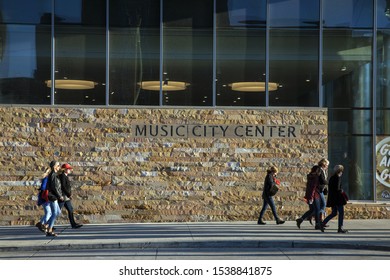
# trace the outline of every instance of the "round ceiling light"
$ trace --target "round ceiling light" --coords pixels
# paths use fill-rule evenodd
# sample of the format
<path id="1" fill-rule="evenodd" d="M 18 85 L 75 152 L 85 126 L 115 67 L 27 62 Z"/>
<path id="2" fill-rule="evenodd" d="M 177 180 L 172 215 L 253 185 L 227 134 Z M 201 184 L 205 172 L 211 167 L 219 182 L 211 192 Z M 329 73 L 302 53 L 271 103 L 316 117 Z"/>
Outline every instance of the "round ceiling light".
<path id="1" fill-rule="evenodd" d="M 79 90 L 92 89 L 98 84 L 92 81 L 82 80 L 60 79 L 59 80 L 55 80 L 55 88 L 58 89 L 70 89 Z M 50 80 L 45 81 L 47 87 L 52 87 L 52 81 Z"/>
<path id="2" fill-rule="evenodd" d="M 233 91 L 250 92 L 261 92 L 265 91 L 266 82 L 237 82 L 235 83 L 229 84 Z M 268 90 L 270 91 L 274 91 L 278 89 L 278 84 L 276 83 L 271 82 L 269 83 L 268 84 Z"/>
<path id="3" fill-rule="evenodd" d="M 178 91 L 185 90 L 188 85 L 189 87 L 189 83 L 182 82 L 178 81 L 166 81 L 162 83 L 162 91 Z M 141 89 L 155 91 L 159 91 L 160 89 L 160 81 L 145 81 L 138 83 L 141 87 Z"/>

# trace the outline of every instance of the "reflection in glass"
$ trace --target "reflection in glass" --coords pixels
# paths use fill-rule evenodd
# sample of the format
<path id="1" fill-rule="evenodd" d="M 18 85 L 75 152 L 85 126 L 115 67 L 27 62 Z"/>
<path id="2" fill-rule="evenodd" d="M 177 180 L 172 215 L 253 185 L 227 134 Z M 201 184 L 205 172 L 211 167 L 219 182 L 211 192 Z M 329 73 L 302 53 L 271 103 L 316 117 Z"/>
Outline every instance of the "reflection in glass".
<path id="1" fill-rule="evenodd" d="M 188 86 L 183 90 L 163 92 L 163 104 L 167 105 L 208 106 L 212 105 L 213 79 L 213 0 L 207 0 L 189 1 L 175 0 L 163 0 L 163 65 L 162 82 L 167 85 L 172 81 L 179 82 L 183 82 Z M 153 80 L 159 80 L 158 75 Z"/>
<path id="2" fill-rule="evenodd" d="M 323 86 L 324 104 L 329 108 L 328 115 L 329 152 L 331 163 L 345 165 L 345 177 L 348 179 L 343 181 L 344 187 L 352 200 L 373 200 L 372 171 L 372 133 L 372 101 L 371 97 L 372 91 L 372 65 L 371 61 L 372 49 L 372 32 L 368 30 L 330 29 L 323 30 Z"/>
<path id="3" fill-rule="evenodd" d="M 269 11 L 270 27 L 273 28 L 277 27 L 280 28 L 286 27 L 313 28 L 319 28 L 319 0 L 269 0 Z"/>
<path id="4" fill-rule="evenodd" d="M 159 105 L 159 83 L 160 37 L 160 0 L 120 0 L 118 1 L 110 1 L 110 91 L 110 104 L 121 105 Z M 158 85 L 157 88 L 146 88 L 142 86 L 151 81 L 155 81 Z"/>
<path id="5" fill-rule="evenodd" d="M 376 99 L 376 131 L 377 135 L 390 135 L 390 30 L 382 30 L 377 32 L 377 66 Z"/>
<path id="6" fill-rule="evenodd" d="M 333 167 L 338 164 L 344 165 L 344 172 L 342 184 L 342 189 L 348 193 L 350 200 L 374 200 L 374 195 L 372 181 L 373 176 L 372 155 L 375 154 L 372 148 L 372 136 L 355 136 L 348 134 L 343 135 L 343 134 L 337 132 L 339 124 L 331 121 L 329 123 L 329 133 L 331 141 L 329 143 L 329 157 L 330 163 L 329 170 L 329 174 L 332 174 Z"/>
<path id="7" fill-rule="evenodd" d="M 318 30 L 271 29 L 270 34 L 270 71 L 269 78 L 270 82 L 275 82 L 279 84 L 279 90 L 269 93 L 269 106 L 318 106 L 319 102 L 318 93 L 318 38 L 319 34 Z"/>
<path id="8" fill-rule="evenodd" d="M 345 28 L 372 28 L 373 24 L 373 1 L 368 1 L 354 0 L 350 1 L 330 0 L 323 1 L 323 17 L 324 27 Z"/>
<path id="9" fill-rule="evenodd" d="M 381 30 L 383 31 L 378 31 L 377 36 L 377 91 L 376 96 L 377 98 L 376 103 L 378 108 L 390 108 L 390 30 Z"/>
<path id="10" fill-rule="evenodd" d="M 323 50 L 323 89 L 325 100 L 325 104 L 330 108 L 351 108 L 355 107 L 362 108 L 370 108 L 372 104 L 371 100 L 372 66 L 371 60 L 372 50 L 372 32 L 368 30 L 342 30 L 326 29 L 323 33 L 323 41 L 324 45 Z"/>
<path id="11" fill-rule="evenodd" d="M 51 19 L 52 0 L 42 0 L 38 1 L 24 0 L 4 0 L 0 2 L 0 23 L 9 24 L 28 24 L 33 25 L 46 24 L 50 25 Z"/>
<path id="12" fill-rule="evenodd" d="M 318 91 L 318 68 L 319 38 L 319 0 L 288 0 L 284 1 L 270 0 L 269 11 L 270 29 L 269 54 L 269 81 L 278 83 L 279 87 L 277 91 L 269 93 L 269 106 L 319 106 Z"/>
<path id="13" fill-rule="evenodd" d="M 377 19 L 377 27 L 380 28 L 390 28 L 390 0 L 378 0 L 376 1 L 377 5 L 377 15 L 376 13 Z"/>
<path id="14" fill-rule="evenodd" d="M 390 108 L 386 109 L 378 109 L 376 112 L 376 123 L 377 127 L 376 128 L 376 132 L 377 136 L 390 136 Z"/>
<path id="15" fill-rule="evenodd" d="M 227 0 L 223 1 L 217 1 L 217 36 L 217 49 L 216 53 L 217 61 L 217 91 L 217 106 L 265 106 L 265 100 L 266 96 L 265 89 L 265 51 L 266 1 L 254 1 Z"/>
<path id="16" fill-rule="evenodd" d="M 55 79 L 60 81 L 63 80 L 77 80 L 90 81 L 96 84 L 93 88 L 86 89 L 84 87 L 62 88 L 55 87 L 55 104 L 105 105 L 105 94 L 106 65 L 105 56 L 106 49 L 105 38 L 105 0 L 73 0 L 71 1 L 56 1 L 55 9 L 55 13 L 57 20 L 55 27 Z"/>
<path id="17" fill-rule="evenodd" d="M 339 133 L 347 133 L 361 135 L 369 135 L 372 130 L 372 111 L 369 109 L 335 109 L 331 111 L 332 115 L 329 114 L 329 120 L 331 120 L 334 126 L 334 129 Z"/>
<path id="18" fill-rule="evenodd" d="M 24 0 L 16 0 L 12 1 L 0 1 L 0 103 L 5 104 L 50 104 L 50 90 L 46 88 L 44 83 L 45 79 L 50 78 L 51 60 L 51 29 L 50 24 L 51 0 L 39 1 L 39 2 Z M 20 9 L 21 5 L 25 8 Z"/>

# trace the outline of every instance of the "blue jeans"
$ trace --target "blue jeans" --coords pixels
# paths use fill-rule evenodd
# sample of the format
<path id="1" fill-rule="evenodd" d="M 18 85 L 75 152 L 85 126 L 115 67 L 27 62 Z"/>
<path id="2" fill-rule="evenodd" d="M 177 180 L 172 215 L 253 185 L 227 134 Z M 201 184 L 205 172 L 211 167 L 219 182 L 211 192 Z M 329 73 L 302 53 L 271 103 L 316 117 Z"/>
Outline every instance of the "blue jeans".
<path id="1" fill-rule="evenodd" d="M 271 196 L 267 196 L 263 195 L 263 206 L 259 216 L 258 220 L 260 220 L 263 218 L 264 214 L 268 207 L 269 205 L 271 208 L 271 209 L 276 221 L 280 220 L 279 219 L 278 214 L 277 216 L 275 204 L 273 199 Z"/>
<path id="2" fill-rule="evenodd" d="M 331 214 L 328 215 L 323 222 L 324 225 L 328 223 L 331 219 L 338 215 L 338 227 L 341 228 L 343 227 L 344 211 L 344 206 L 342 205 L 332 206 L 332 210 Z"/>
<path id="3" fill-rule="evenodd" d="M 51 216 L 48 222 L 49 226 L 49 228 L 51 228 L 53 227 L 57 217 L 60 215 L 61 211 L 58 204 L 58 203 L 57 199 L 56 201 L 50 202 L 50 207 L 52 215 Z"/>
<path id="4" fill-rule="evenodd" d="M 51 216 L 51 211 L 50 202 L 45 202 L 47 203 L 42 204 L 42 206 L 44 210 L 44 214 L 41 219 L 40 222 L 42 224 L 47 224 Z"/>
<path id="5" fill-rule="evenodd" d="M 326 215 L 326 201 L 325 196 L 323 192 L 320 192 L 320 216 L 321 214 Z"/>
<path id="6" fill-rule="evenodd" d="M 320 221 L 321 211 L 321 198 L 317 199 L 314 199 L 312 204 L 309 204 L 309 210 L 302 215 L 301 219 L 304 220 L 309 217 L 314 216 L 315 218 L 316 225 L 319 225 Z"/>

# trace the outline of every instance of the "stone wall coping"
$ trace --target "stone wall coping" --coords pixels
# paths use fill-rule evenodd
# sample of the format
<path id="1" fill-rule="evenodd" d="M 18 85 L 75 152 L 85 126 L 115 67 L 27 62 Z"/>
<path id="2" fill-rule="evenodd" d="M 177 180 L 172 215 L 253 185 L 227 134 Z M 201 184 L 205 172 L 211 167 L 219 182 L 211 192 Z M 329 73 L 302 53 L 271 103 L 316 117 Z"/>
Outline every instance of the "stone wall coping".
<path id="1" fill-rule="evenodd" d="M 328 109 L 324 107 L 267 107 L 257 107 L 251 106 L 245 107 L 239 106 L 235 107 L 229 106 L 219 106 L 215 107 L 209 106 L 165 106 L 154 106 L 150 105 L 148 106 L 114 105 L 73 105 L 59 104 L 55 105 L 47 104 L 0 104 L 0 109 L 1 107 L 30 108 L 62 108 L 95 109 L 130 109 L 134 110 L 139 109 L 166 109 L 173 110 L 171 109 L 182 110 L 197 110 L 201 109 L 208 110 L 224 110 L 228 111 L 241 110 L 296 110 L 302 110 L 321 111 Z"/>
<path id="2" fill-rule="evenodd" d="M 384 202 L 380 201 L 376 202 L 356 201 L 350 201 L 346 204 L 349 205 L 364 206 L 371 207 L 386 206 L 390 206 L 390 202 Z"/>

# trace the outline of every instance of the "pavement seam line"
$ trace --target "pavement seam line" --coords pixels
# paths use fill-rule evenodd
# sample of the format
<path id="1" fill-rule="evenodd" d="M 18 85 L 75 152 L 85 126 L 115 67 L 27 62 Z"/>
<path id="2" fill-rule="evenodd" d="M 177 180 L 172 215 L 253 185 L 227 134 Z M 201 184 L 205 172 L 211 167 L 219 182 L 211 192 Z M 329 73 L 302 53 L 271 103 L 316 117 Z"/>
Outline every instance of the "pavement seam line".
<path id="1" fill-rule="evenodd" d="M 193 235 L 190 227 L 188 222 L 186 222 L 186 225 L 190 234 L 192 240 L 195 241 L 195 239 Z"/>

